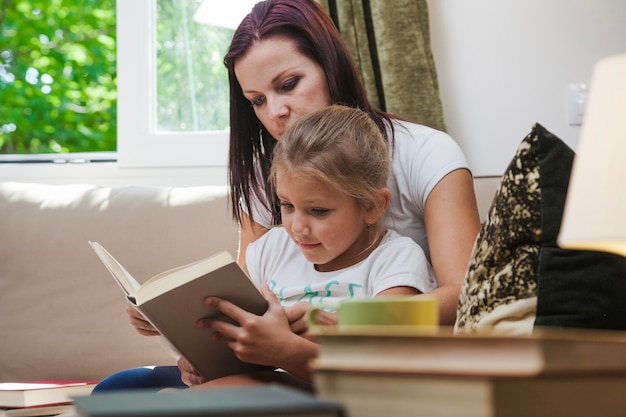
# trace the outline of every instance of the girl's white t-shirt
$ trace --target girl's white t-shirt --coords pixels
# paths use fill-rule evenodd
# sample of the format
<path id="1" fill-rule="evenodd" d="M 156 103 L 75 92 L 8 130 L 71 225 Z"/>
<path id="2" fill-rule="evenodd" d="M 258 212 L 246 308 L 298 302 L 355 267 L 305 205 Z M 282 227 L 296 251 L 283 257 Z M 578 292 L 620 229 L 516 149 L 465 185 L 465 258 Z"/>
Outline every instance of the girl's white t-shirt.
<path id="1" fill-rule="evenodd" d="M 300 249 L 290 238 L 283 227 L 278 226 L 271 229 L 260 238 L 248 245 L 246 255 L 247 266 L 250 277 L 257 287 L 266 282 L 285 307 L 301 301 L 325 307 L 332 306 L 347 298 L 370 298 L 387 289 L 398 286 L 409 286 L 425 293 L 437 287 L 434 273 L 421 248 L 412 239 L 401 236 L 393 231 L 388 231 L 378 247 L 364 260 L 350 267 L 330 272 L 318 272 L 313 264 L 307 260 Z"/>

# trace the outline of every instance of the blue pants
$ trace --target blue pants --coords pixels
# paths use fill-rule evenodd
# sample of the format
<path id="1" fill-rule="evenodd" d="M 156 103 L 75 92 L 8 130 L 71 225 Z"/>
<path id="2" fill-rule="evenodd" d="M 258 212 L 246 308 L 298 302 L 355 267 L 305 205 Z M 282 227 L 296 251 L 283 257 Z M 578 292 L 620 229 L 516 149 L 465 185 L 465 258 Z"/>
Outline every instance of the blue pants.
<path id="1" fill-rule="evenodd" d="M 181 380 L 181 373 L 177 366 L 157 366 L 153 367 L 141 367 L 124 370 L 113 374 L 107 377 L 98 383 L 92 392 L 94 393 L 107 391 L 137 389 L 149 390 L 151 389 L 157 391 L 166 388 L 188 388 Z"/>

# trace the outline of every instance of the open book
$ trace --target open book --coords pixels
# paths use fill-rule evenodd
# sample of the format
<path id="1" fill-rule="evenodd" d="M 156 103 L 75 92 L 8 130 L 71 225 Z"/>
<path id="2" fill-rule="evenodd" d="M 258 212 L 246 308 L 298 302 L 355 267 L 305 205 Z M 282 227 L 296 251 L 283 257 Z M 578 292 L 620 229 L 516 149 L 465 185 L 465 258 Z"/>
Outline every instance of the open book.
<path id="1" fill-rule="evenodd" d="M 211 340 L 213 331 L 206 328 L 197 328 L 197 321 L 203 318 L 218 317 L 226 321 L 232 321 L 215 309 L 204 304 L 204 299 L 209 296 L 213 296 L 225 299 L 254 314 L 261 315 L 267 310 L 267 302 L 256 287 L 227 251 L 221 252 L 201 260 L 160 273 L 139 284 L 125 268 L 102 246 L 96 242 L 89 242 L 95 252 L 113 276 L 125 294 L 127 299 L 207 380 L 235 374 L 261 370 L 267 367 L 241 362 L 227 345 Z"/>

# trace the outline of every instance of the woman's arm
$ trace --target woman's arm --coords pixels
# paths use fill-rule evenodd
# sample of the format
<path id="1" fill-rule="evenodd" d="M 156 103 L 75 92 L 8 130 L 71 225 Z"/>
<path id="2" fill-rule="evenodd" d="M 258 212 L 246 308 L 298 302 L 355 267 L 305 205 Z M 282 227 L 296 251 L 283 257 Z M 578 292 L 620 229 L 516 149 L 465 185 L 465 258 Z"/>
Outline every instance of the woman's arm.
<path id="1" fill-rule="evenodd" d="M 412 287 L 404 286 L 399 286 L 397 287 L 393 287 L 382 291 L 377 294 L 375 298 L 386 296 L 407 296 L 419 294 L 422 292 Z"/>
<path id="2" fill-rule="evenodd" d="M 268 231 L 269 229 L 250 219 L 250 218 L 246 213 L 242 213 L 240 225 L 239 247 L 237 261 L 240 266 L 247 272 L 246 259 L 246 250 L 248 245 L 256 240 Z"/>
<path id="3" fill-rule="evenodd" d="M 456 317 L 456 312 L 460 288 L 466 272 L 474 243 L 480 228 L 480 222 L 471 173 L 465 169 L 458 169 L 447 174 L 434 188 L 427 199 L 425 207 L 425 225 L 432 264 L 439 287 L 430 293 L 438 296 L 440 308 L 440 324 L 454 324 Z"/>

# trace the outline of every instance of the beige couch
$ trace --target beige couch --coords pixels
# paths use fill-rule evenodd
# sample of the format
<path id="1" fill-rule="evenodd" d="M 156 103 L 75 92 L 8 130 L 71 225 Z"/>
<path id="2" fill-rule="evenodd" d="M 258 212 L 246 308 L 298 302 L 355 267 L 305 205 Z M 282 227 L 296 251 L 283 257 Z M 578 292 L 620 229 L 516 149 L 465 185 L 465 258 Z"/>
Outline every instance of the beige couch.
<path id="1" fill-rule="evenodd" d="M 168 268 L 187 263 L 223 249 L 236 254 L 238 233 L 229 213 L 226 187 L 153 188 L 149 187 L 123 187 L 111 188 L 88 185 L 68 185 L 58 186 L 4 182 L 0 187 L 0 381 L 39 379 L 100 379 L 116 371 L 136 366 L 175 363 L 155 338 L 139 336 L 128 323 L 125 311 L 126 302 L 120 290 L 88 245 L 89 240 L 99 241 L 140 281 Z M 498 176 L 476 179 L 476 191 L 483 219 L 499 182 Z"/>

